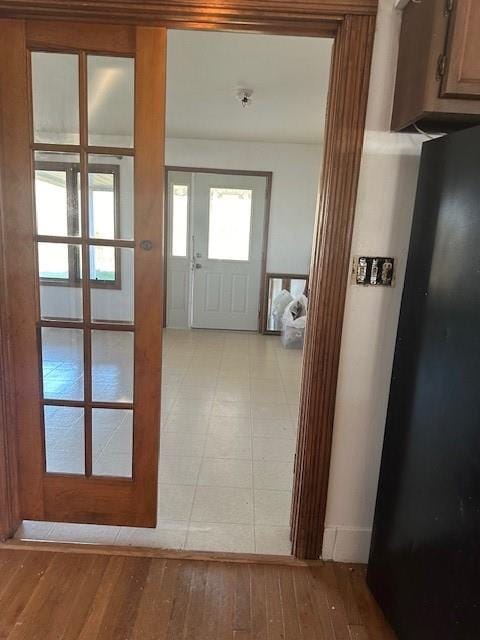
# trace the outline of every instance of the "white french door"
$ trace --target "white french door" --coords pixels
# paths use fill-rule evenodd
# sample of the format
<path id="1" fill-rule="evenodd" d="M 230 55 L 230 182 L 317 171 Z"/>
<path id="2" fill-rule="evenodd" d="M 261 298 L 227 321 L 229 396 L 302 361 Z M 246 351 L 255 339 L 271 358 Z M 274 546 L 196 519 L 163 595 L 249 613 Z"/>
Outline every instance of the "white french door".
<path id="1" fill-rule="evenodd" d="M 167 326 L 239 330 L 258 330 L 258 322 L 268 182 L 266 176 L 198 172 L 194 173 L 171 171 L 169 175 L 169 234 L 167 304 Z"/>

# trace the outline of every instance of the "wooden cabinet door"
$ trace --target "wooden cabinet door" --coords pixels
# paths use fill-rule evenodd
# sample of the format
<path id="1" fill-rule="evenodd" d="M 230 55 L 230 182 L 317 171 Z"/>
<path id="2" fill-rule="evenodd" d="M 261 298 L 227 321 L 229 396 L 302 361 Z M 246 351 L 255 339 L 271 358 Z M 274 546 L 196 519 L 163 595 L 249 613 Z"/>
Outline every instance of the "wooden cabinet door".
<path id="1" fill-rule="evenodd" d="M 446 68 L 441 89 L 441 97 L 465 98 L 480 99 L 480 57 L 479 53 L 480 31 L 480 2 L 476 0 L 454 0 L 448 39 L 446 58 Z"/>
<path id="2" fill-rule="evenodd" d="M 26 519 L 154 527 L 156 523 L 163 301 L 163 179 L 164 171 L 165 30 L 160 28 L 0 20 L 0 77 L 2 148 L 0 169 L 4 215 L 9 331 L 13 357 L 21 518 Z"/>

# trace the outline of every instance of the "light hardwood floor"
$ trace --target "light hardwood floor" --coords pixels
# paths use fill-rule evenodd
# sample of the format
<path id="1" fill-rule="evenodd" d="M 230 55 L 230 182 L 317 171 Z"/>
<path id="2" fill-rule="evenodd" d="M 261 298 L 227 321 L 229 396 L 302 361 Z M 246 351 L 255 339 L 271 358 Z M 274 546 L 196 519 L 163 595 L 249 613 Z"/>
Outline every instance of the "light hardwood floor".
<path id="1" fill-rule="evenodd" d="M 116 555 L 69 551 L 58 552 L 33 549 L 10 549 L 6 546 L 0 548 L 0 637 L 10 640 L 227 640 L 394 640 L 394 636 L 388 627 L 365 584 L 365 569 L 361 566 L 318 562 L 307 565 L 220 561 Z"/>

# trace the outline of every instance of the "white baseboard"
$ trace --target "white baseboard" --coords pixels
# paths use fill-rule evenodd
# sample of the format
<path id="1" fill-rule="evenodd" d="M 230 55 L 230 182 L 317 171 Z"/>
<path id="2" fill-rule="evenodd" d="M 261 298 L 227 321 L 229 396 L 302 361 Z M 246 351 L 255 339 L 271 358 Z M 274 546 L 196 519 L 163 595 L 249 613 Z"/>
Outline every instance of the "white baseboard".
<path id="1" fill-rule="evenodd" d="M 368 560 L 371 540 L 372 530 L 368 528 L 342 527 L 343 526 L 336 527 L 332 526 L 325 528 L 322 556 L 323 560 L 333 560 L 339 562 L 366 563 Z"/>

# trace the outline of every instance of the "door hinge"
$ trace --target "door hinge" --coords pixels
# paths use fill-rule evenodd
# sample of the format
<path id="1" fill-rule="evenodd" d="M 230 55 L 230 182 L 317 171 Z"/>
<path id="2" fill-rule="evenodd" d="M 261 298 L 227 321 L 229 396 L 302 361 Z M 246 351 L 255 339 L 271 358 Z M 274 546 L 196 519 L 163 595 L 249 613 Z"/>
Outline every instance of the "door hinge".
<path id="1" fill-rule="evenodd" d="M 443 77 L 445 75 L 447 62 L 447 55 L 443 54 L 439 56 L 437 67 L 437 78 L 439 79 Z"/>

